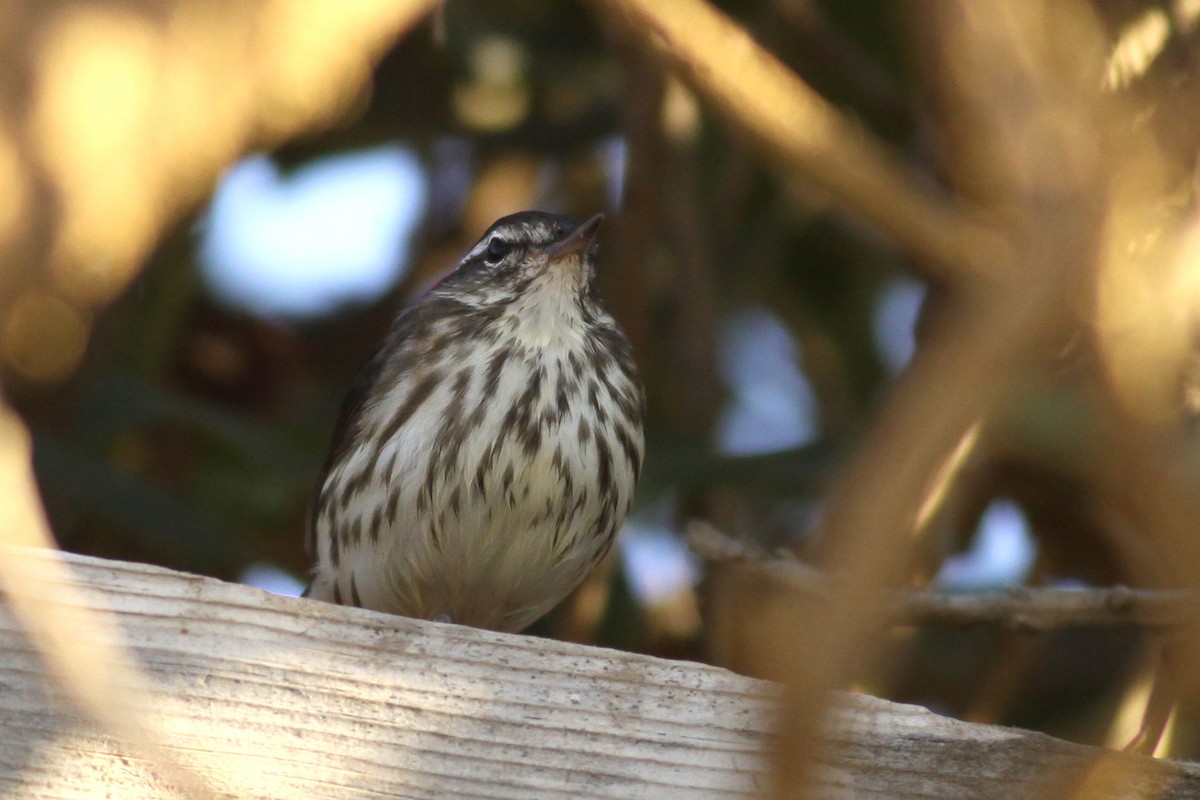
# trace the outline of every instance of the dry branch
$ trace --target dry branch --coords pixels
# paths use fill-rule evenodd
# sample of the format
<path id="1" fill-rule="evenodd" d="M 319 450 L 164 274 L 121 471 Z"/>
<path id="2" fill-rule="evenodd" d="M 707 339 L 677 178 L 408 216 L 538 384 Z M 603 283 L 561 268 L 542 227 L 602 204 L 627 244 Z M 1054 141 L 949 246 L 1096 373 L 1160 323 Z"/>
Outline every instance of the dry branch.
<path id="1" fill-rule="evenodd" d="M 1195 620 L 1199 604 L 1193 593 L 1181 590 L 1155 590 L 1118 587 L 1087 589 L 1019 588 L 976 594 L 953 594 L 934 590 L 898 590 L 881 606 L 887 622 L 903 624 L 934 624 L 960 626 L 993 625 L 1021 631 L 1045 631 L 1064 627 L 1134 625 L 1149 629 L 1173 628 Z M 787 555 L 773 556 L 750 544 L 734 540 L 707 524 L 695 523 L 689 529 L 688 542 L 692 550 L 708 563 L 733 566 L 788 591 L 796 591 L 823 601 L 829 600 L 831 579 L 818 570 Z"/>
<path id="2" fill-rule="evenodd" d="M 596 5 L 614 14 L 631 36 L 651 46 L 677 72 L 684 77 L 733 124 L 755 138 L 771 154 L 795 170 L 797 174 L 826 188 L 845 206 L 856 211 L 922 257 L 940 278 L 959 278 L 982 274 L 989 262 L 981 257 L 994 241 L 946 198 L 923 187 L 904 164 L 866 131 L 814 91 L 741 28 L 703 0 L 596 0 Z"/>
<path id="3" fill-rule="evenodd" d="M 770 743 L 776 687 L 710 667 L 521 636 L 506 635 L 269 595 L 250 588 L 152 567 L 67 555 L 78 582 L 113 610 L 126 639 L 155 682 L 144 702 L 168 737 L 163 746 L 232 796 L 263 798 L 473 797 L 500 798 L 727 798 L 755 796 L 768 781 L 765 749 Z M 824 798 L 1017 798 L 1065 795 L 1065 787 L 1095 783 L 1094 798 L 1185 798 L 1200 792 L 1200 767 L 1104 752 L 1015 729 L 963 723 L 918 708 L 845 694 L 833 706 L 813 775 L 815 795 Z M 172 797 L 123 746 L 71 713 L 48 683 L 36 652 L 5 606 L 0 609 L 0 657 L 5 683 L 0 708 L 0 790 L 6 798 Z M 44 557 L 9 548 L 0 557 Z"/>

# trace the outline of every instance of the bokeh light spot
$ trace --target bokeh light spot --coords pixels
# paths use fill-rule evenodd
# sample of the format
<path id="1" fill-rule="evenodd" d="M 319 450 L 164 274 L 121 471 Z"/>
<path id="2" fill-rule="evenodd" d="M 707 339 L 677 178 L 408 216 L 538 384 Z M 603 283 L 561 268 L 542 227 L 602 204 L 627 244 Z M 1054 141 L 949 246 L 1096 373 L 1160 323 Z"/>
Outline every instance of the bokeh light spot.
<path id="1" fill-rule="evenodd" d="M 59 296 L 34 290 L 25 294 L 17 300 L 4 327 L 2 346 L 5 359 L 19 374 L 35 382 L 53 382 L 63 379 L 71 373 L 80 361 L 86 345 L 89 326 L 80 312 Z"/>

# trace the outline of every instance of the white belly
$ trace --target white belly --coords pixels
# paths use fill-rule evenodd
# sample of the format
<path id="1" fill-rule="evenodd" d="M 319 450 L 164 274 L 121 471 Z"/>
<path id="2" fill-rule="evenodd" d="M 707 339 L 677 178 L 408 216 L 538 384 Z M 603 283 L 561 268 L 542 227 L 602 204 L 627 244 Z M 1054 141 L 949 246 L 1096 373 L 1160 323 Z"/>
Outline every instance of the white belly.
<path id="1" fill-rule="evenodd" d="M 442 376 L 390 439 L 385 433 L 421 379 L 409 380 L 366 412 L 362 438 L 328 477 L 335 486 L 344 475 L 361 476 L 357 492 L 331 500 L 316 521 L 319 559 L 314 596 L 337 591 L 343 601 L 385 611 L 504 630 L 520 630 L 558 603 L 602 558 L 631 505 L 642 448 L 639 390 L 614 365 L 599 382 L 579 379 L 581 352 L 528 347 L 508 355 L 491 386 L 487 377 L 498 347 L 490 344 L 458 355 L 455 372 Z M 329 539 L 334 531 L 339 543 L 335 567 Z M 639 409 L 636 425 L 626 420 L 634 403 Z M 607 424 L 595 425 L 597 404 Z"/>

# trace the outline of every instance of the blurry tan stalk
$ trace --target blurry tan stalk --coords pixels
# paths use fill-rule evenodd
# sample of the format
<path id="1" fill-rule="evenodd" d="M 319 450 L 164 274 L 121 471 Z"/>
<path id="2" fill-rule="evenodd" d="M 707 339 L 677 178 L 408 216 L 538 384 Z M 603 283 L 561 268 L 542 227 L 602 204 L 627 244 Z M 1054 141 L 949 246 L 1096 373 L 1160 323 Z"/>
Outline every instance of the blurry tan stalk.
<path id="1" fill-rule="evenodd" d="M 743 129 L 791 171 L 830 190 L 843 203 L 858 212 L 926 260 L 923 266 L 936 276 L 960 278 L 984 269 L 987 261 L 979 257 L 979 250 L 995 245 L 986 231 L 973 225 L 947 199 L 918 184 L 897 157 L 869 135 L 859 124 L 828 103 L 770 54 L 756 45 L 750 35 L 702 0 L 593 0 L 594 4 L 613 14 L 630 34 L 652 48 L 734 124 Z"/>
<path id="2" fill-rule="evenodd" d="M 772 634 L 761 655 L 770 674 L 787 682 L 778 759 L 777 797 L 800 795 L 826 693 L 874 646 L 869 623 L 888 591 L 910 571 L 910 547 L 923 515 L 949 491 L 971 430 L 993 419 L 1035 379 L 1093 351 L 1114 401 L 1108 458 L 1093 467 L 1092 479 L 1140 535 L 1155 537 L 1174 587 L 1200 586 L 1194 535 L 1200 494 L 1187 476 L 1189 448 L 1183 446 L 1180 380 L 1195 317 L 1196 258 L 1184 262 L 1171 255 L 1180 247 L 1168 205 L 1179 177 L 1129 105 L 1102 93 L 1106 72 L 1105 34 L 1088 5 L 1068 0 L 933 0 L 915 10 L 913 27 L 922 34 L 931 91 L 938 100 L 943 163 L 962 204 L 956 207 L 917 184 L 886 151 L 702 0 L 608 0 L 602 3 L 644 36 L 716 108 L 799 174 L 818 183 L 922 257 L 938 262 L 934 273 L 951 287 L 938 310 L 939 325 L 924 339 L 831 498 L 823 520 L 827 569 L 840 576 L 828 606 L 792 605 L 782 598 L 755 623 Z M 1198 663 L 1191 639 L 1183 663 Z M 989 235 L 967 221 L 986 220 Z"/>
<path id="3" fill-rule="evenodd" d="M 1174 696 L 1162 691 L 1164 672 L 1161 662 L 1164 647 L 1157 645 L 1147 649 L 1140 657 L 1130 680 L 1117 704 L 1105 741 L 1110 748 L 1124 748 L 1157 756 L 1167 756 L 1171 737 L 1171 723 L 1176 711 Z"/>
<path id="4" fill-rule="evenodd" d="M 220 171 L 250 147 L 269 147 L 298 132 L 331 122 L 349 109 L 367 85 L 373 63 L 400 32 L 437 4 L 431 0 L 342 4 L 333 0 L 275 0 L 231 5 L 210 0 L 173 0 L 136 10 L 122 3 L 25 2 L 5 5 L 0 13 L 0 38 L 9 66 L 0 72 L 0 246 L 6 268 L 0 281 L 0 316 L 5 320 L 3 349 L 13 364 L 13 346 L 40 339 L 9 327 L 10 311 L 34 288 L 60 297 L 85 325 L 91 307 L 109 301 L 127 285 L 164 228 L 207 192 Z M 27 314 L 27 326 L 40 324 L 39 317 Z"/>
<path id="5" fill-rule="evenodd" d="M 97 596 L 84 596 L 62 561 L 39 556 L 23 557 L 15 549 L 0 560 L 0 589 L 10 610 L 22 622 L 57 683 L 66 696 L 103 728 L 131 744 L 138 755 L 149 760 L 159 775 L 191 798 L 216 797 L 216 793 L 202 777 L 181 766 L 165 749 L 149 708 L 140 707 L 139 700 L 146 697 L 145 677 L 128 657 L 112 618 L 94 608 L 103 605 Z M 5 502 L 0 503 L 0 540 L 5 544 L 39 549 L 56 547 L 41 505 L 31 465 L 32 450 L 29 434 L 21 420 L 9 408 L 0 406 L 0 491 Z"/>
<path id="6" fill-rule="evenodd" d="M 208 191 L 222 169 L 251 148 L 273 146 L 288 137 L 335 120 L 366 90 L 374 63 L 399 34 L 438 4 L 433 0 L 366 0 L 349 4 L 331 0 L 274 0 L 232 4 L 210 0 L 172 0 L 139 6 L 113 2 L 76 3 L 27 1 L 0 5 L 0 173 L 0 351 L 5 367 L 31 380 L 59 380 L 71 370 L 84 349 L 93 309 L 110 301 L 127 286 L 166 227 Z M 182 770 L 168 754 L 151 716 L 135 705 L 145 679 L 123 653 L 116 631 L 105 616 L 88 609 L 60 561 L 6 558 L 0 564 L 5 600 L 25 623 L 66 694 L 96 721 L 142 750 L 167 778 L 195 797 L 209 794 L 200 779 Z M 0 542 L 48 548 L 55 546 L 34 485 L 28 430 L 0 399 Z"/>

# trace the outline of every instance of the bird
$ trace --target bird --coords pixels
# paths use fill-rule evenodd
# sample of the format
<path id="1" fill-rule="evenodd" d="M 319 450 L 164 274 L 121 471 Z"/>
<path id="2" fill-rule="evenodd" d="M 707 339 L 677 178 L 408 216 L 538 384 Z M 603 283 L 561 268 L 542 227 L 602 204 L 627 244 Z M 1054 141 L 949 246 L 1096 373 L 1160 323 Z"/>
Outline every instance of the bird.
<path id="1" fill-rule="evenodd" d="M 566 597 L 604 557 L 632 507 L 644 455 L 645 400 L 630 341 L 604 305 L 596 287 L 598 214 L 582 222 L 545 211 L 524 211 L 498 219 L 444 278 L 396 317 L 381 345 L 352 384 L 335 423 L 331 446 L 310 505 L 306 545 L 315 564 L 307 597 L 411 617 L 510 632 L 521 632 Z"/>

